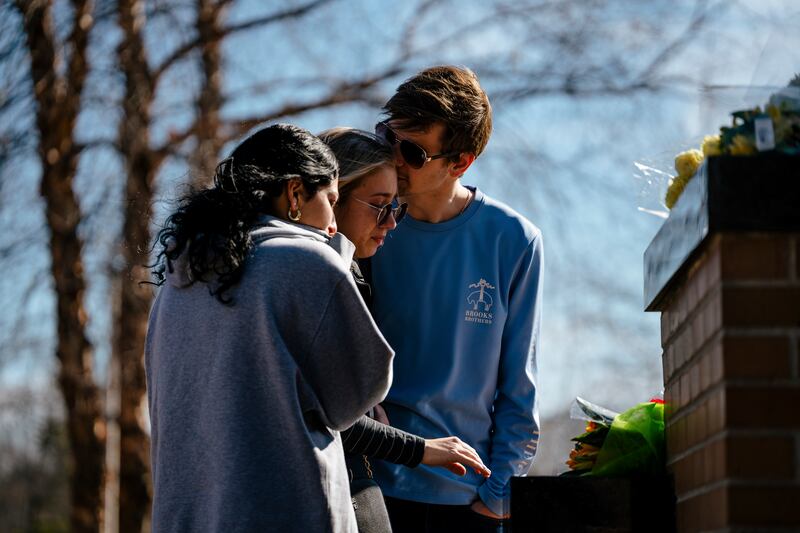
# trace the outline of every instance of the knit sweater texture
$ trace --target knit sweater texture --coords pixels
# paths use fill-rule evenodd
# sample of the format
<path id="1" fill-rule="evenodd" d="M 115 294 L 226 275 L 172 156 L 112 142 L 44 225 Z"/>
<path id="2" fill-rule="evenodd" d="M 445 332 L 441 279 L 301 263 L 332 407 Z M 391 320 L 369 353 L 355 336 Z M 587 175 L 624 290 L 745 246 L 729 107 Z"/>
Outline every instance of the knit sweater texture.
<path id="1" fill-rule="evenodd" d="M 392 351 L 374 323 L 349 273 L 353 245 L 337 236 L 334 248 L 321 231 L 265 216 L 252 231 L 253 247 L 240 282 L 228 292 L 233 305 L 224 305 L 210 294 L 208 283 L 188 284 L 187 266 L 178 259 L 154 303 L 150 316 L 145 355 L 152 434 L 151 454 L 154 492 L 152 520 L 153 532 L 214 531 L 356 532 L 340 433 L 384 397 L 391 382 Z"/>

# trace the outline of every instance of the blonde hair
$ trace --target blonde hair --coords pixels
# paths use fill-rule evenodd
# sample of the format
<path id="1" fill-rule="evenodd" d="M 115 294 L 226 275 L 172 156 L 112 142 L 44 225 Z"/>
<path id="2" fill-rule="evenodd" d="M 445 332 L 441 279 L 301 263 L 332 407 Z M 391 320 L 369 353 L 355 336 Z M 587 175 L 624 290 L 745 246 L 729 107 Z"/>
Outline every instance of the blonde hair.
<path id="1" fill-rule="evenodd" d="M 338 127 L 322 131 L 318 136 L 334 153 L 339 164 L 339 188 L 340 202 L 345 201 L 350 193 L 364 176 L 385 165 L 394 165 L 394 157 L 392 148 L 380 138 L 366 131 L 347 127 Z"/>

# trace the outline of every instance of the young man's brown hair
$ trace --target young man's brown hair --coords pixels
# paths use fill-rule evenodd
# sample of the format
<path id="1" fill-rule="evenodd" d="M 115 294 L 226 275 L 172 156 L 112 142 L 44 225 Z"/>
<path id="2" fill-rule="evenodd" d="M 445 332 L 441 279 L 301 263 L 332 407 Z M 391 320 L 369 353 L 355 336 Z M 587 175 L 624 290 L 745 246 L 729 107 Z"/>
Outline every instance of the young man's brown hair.
<path id="1" fill-rule="evenodd" d="M 492 110 L 487 96 L 481 87 L 476 76 L 470 69 L 452 66 L 436 66 L 424 70 L 407 80 L 399 86 L 395 94 L 386 104 L 383 109 L 389 120 L 394 121 L 399 128 L 414 131 L 425 131 L 438 121 L 446 126 L 442 140 L 442 152 L 472 153 L 477 157 L 484 149 L 489 139 L 492 128 Z M 454 156 L 451 160 L 457 160 L 458 156 Z"/>

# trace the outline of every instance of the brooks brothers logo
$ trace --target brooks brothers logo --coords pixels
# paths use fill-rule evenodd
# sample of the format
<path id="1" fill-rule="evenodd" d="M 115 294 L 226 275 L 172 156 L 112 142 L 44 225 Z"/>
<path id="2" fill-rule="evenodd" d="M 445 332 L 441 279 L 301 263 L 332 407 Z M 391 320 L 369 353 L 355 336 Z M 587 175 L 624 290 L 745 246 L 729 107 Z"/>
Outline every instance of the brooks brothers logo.
<path id="1" fill-rule="evenodd" d="M 486 324 L 493 324 L 493 313 L 490 312 L 493 305 L 493 299 L 486 289 L 494 289 L 495 287 L 482 278 L 478 282 L 469 285 L 468 289 L 477 289 L 468 293 L 467 302 L 471 307 L 465 313 L 465 321 Z"/>

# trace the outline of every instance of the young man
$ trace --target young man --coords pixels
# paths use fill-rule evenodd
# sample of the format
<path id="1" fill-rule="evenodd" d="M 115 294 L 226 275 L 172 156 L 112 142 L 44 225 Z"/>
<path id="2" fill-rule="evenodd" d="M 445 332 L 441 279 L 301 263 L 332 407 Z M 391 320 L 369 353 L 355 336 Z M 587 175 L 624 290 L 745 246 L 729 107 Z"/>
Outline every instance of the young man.
<path id="1" fill-rule="evenodd" d="M 469 471 L 463 477 L 445 470 L 424 467 L 409 469 L 382 462 L 376 466 L 376 476 L 386 496 L 394 533 L 409 531 L 498 531 L 509 514 L 510 477 L 527 473 L 535 454 L 538 437 L 536 365 L 542 290 L 543 249 L 540 229 L 510 208 L 459 181 L 487 144 L 491 131 L 491 106 L 474 73 L 467 69 L 445 66 L 426 69 L 401 85 L 383 109 L 387 120 L 376 125 L 376 132 L 396 148 L 399 194 L 409 205 L 408 216 L 373 259 L 374 317 L 396 352 L 393 384 L 384 406 L 392 425 L 428 438 L 456 435 L 475 448 L 493 474 L 487 480 Z"/>

